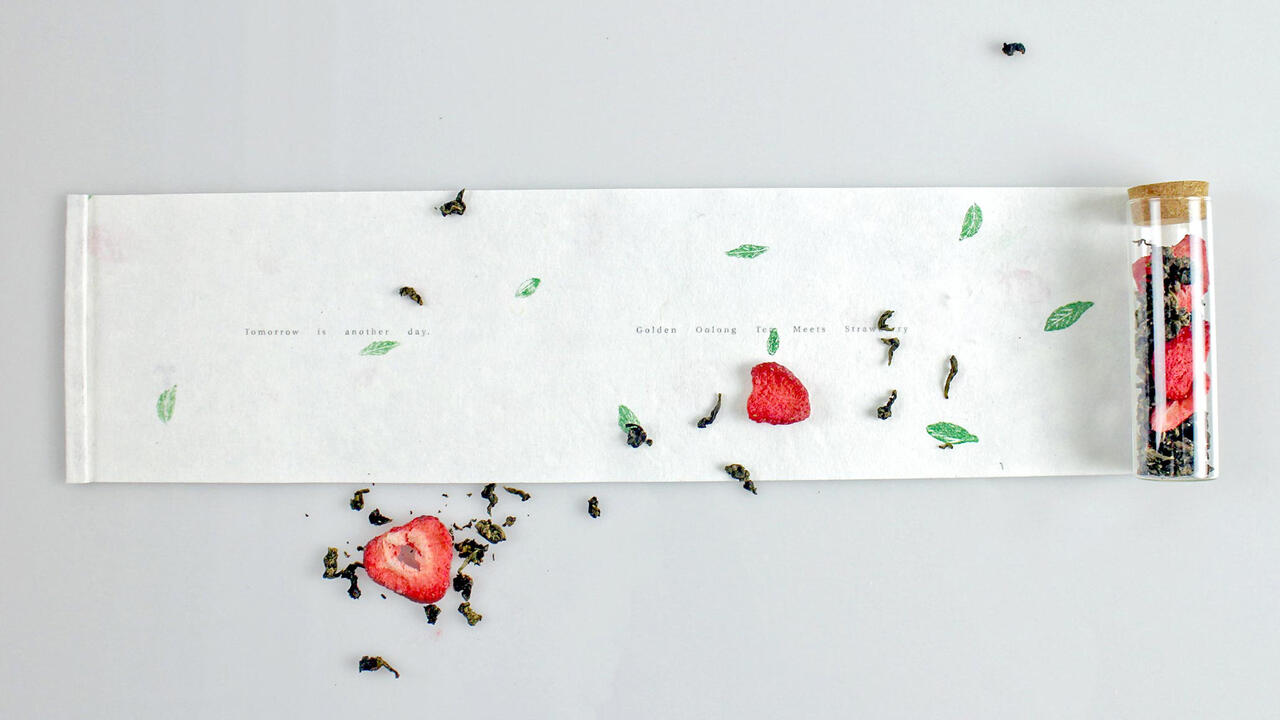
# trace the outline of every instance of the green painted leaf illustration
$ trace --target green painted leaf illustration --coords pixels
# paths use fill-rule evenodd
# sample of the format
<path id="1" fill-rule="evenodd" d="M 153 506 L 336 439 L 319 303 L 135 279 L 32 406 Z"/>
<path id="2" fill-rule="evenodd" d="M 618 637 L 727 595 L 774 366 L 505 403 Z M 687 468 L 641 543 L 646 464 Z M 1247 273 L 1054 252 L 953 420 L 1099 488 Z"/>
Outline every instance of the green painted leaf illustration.
<path id="1" fill-rule="evenodd" d="M 776 328 L 771 328 L 768 336 L 767 345 L 767 351 L 770 356 L 775 355 L 780 346 L 780 340 L 778 332 Z"/>
<path id="2" fill-rule="evenodd" d="M 384 355 L 399 345 L 400 343 L 396 341 L 375 341 L 370 343 L 360 351 L 360 355 L 375 356 Z"/>
<path id="3" fill-rule="evenodd" d="M 768 250 L 767 246 L 754 245 L 750 244 L 744 244 L 725 252 L 729 256 L 749 259 L 754 258 L 762 254 Z"/>
<path id="4" fill-rule="evenodd" d="M 527 297 L 533 294 L 537 289 L 541 281 L 540 278 L 532 277 L 521 284 L 516 293 L 516 297 Z"/>
<path id="5" fill-rule="evenodd" d="M 1044 328 L 1045 332 L 1065 329 L 1075 323 L 1094 303 L 1090 301 L 1078 301 L 1061 306 L 1053 311 L 1046 320 Z"/>
<path id="6" fill-rule="evenodd" d="M 960 234 L 960 240 L 973 237 L 980 229 L 982 223 L 983 217 L 981 208 L 976 203 L 971 205 L 966 213 Z"/>
<path id="7" fill-rule="evenodd" d="M 634 413 L 625 405 L 618 405 L 618 424 L 621 429 L 626 430 L 626 425 L 631 424 L 638 424 L 638 419 Z"/>
<path id="8" fill-rule="evenodd" d="M 959 425 L 946 422 L 937 422 L 926 427 L 929 435 L 945 445 L 951 445 L 978 442 L 978 438 Z"/>
<path id="9" fill-rule="evenodd" d="M 167 423 L 171 418 L 173 413 L 176 397 L 176 384 L 160 394 L 157 401 L 156 408 L 158 417 L 162 422 Z"/>

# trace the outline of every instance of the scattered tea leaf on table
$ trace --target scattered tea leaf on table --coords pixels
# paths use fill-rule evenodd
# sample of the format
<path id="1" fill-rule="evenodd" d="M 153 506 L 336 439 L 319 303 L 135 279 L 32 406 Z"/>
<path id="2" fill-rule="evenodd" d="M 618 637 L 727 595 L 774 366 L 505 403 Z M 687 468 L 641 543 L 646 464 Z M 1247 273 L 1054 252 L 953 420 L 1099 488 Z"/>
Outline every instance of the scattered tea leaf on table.
<path id="1" fill-rule="evenodd" d="M 1094 303 L 1090 301 L 1078 301 L 1061 306 L 1053 311 L 1046 320 L 1044 328 L 1045 332 L 1061 330 L 1069 327 L 1079 320 L 1082 316 Z"/>
<path id="2" fill-rule="evenodd" d="M 396 341 L 373 341 L 366 346 L 360 351 L 360 355 L 369 356 L 378 356 L 387 354 L 391 350 L 398 346 L 400 343 Z"/>
<path id="3" fill-rule="evenodd" d="M 982 224 L 983 216 L 981 208 L 976 203 L 971 205 L 965 215 L 961 230 L 959 239 L 962 240 L 973 237 L 979 230 Z"/>
<path id="4" fill-rule="evenodd" d="M 759 256 L 768 250 L 768 246 L 764 246 L 749 244 L 744 244 L 726 252 L 726 255 L 734 257 L 750 259 Z"/>

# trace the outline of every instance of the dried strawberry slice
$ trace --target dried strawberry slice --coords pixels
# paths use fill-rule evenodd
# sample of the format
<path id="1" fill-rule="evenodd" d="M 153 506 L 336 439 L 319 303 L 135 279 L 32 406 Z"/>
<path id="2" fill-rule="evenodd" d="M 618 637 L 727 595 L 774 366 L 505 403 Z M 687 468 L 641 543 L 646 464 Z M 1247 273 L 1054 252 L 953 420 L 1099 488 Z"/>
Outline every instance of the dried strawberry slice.
<path id="1" fill-rule="evenodd" d="M 802 421 L 810 416 L 810 408 L 808 391 L 801 382 L 789 369 L 775 362 L 765 362 L 757 365 L 751 369 L 752 389 L 747 406 L 749 418 L 755 422 L 779 425 L 790 424 Z"/>
<path id="2" fill-rule="evenodd" d="M 365 546 L 363 562 L 368 576 L 377 583 L 418 603 L 435 603 L 443 597 L 449 585 L 453 549 L 451 533 L 435 516 L 420 516 L 406 524 L 394 528 L 368 542 Z"/>

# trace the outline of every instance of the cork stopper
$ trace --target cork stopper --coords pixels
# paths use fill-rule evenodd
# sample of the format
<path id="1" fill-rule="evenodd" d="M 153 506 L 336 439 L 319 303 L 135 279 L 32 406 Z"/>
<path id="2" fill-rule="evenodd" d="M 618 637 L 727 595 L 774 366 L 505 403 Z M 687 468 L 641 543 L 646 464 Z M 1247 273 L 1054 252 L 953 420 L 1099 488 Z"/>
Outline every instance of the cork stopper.
<path id="1" fill-rule="evenodd" d="M 1159 225 L 1188 222 L 1191 218 L 1192 206 L 1197 207 L 1197 219 L 1204 219 L 1208 216 L 1205 202 L 1188 203 L 1188 199 L 1209 199 L 1209 183 L 1205 181 L 1173 181 L 1131 187 L 1128 191 L 1132 219 L 1135 224 L 1146 225 L 1151 223 L 1151 206 L 1148 200 L 1159 199 Z"/>

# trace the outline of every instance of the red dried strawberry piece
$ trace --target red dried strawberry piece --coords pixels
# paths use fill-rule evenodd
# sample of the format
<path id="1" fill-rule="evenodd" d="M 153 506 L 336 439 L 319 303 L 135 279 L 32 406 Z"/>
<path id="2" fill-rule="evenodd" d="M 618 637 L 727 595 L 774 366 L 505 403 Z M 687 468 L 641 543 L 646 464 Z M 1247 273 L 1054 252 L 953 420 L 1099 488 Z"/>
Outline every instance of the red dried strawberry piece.
<path id="1" fill-rule="evenodd" d="M 416 602 L 433 603 L 441 599 L 449 586 L 453 548 L 451 534 L 444 524 L 432 516 L 420 516 L 406 524 L 392 529 L 368 542 L 365 546 L 363 562 L 368 576 L 375 582 Z"/>
<path id="2" fill-rule="evenodd" d="M 1139 291 L 1145 291 L 1149 279 L 1151 274 L 1151 256 L 1145 256 L 1137 259 L 1132 265 L 1132 272 L 1136 286 Z"/>
<path id="3" fill-rule="evenodd" d="M 752 390 L 747 403 L 748 414 L 751 420 L 761 423 L 780 425 L 790 424 L 802 421 L 809 417 L 810 409 L 808 392 L 801 382 L 789 369 L 775 362 L 765 362 L 757 365 L 751 369 Z"/>
<path id="4" fill-rule="evenodd" d="M 1165 395 L 1168 400 L 1180 400 L 1190 396 L 1196 368 L 1193 359 L 1193 349 L 1191 333 L 1191 326 L 1182 328 L 1172 340 L 1165 342 Z M 1205 356 L 1208 356 L 1210 338 L 1209 327 L 1205 323 L 1204 328 Z"/>
<path id="5" fill-rule="evenodd" d="M 1194 410 L 1193 400 L 1189 398 L 1171 401 L 1163 408 L 1158 407 L 1153 410 L 1151 424 L 1154 431 L 1158 433 L 1166 432 L 1177 427 L 1193 414 Z"/>

